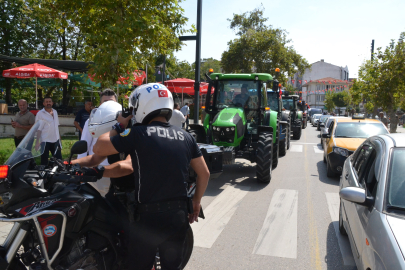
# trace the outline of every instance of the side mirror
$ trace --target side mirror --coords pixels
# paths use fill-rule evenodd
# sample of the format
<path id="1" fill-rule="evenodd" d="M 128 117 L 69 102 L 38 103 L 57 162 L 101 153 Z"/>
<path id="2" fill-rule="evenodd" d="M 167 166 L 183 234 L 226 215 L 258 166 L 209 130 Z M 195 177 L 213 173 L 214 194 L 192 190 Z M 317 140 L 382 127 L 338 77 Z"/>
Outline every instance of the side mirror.
<path id="1" fill-rule="evenodd" d="M 347 187 L 340 190 L 339 194 L 342 199 L 352 202 L 361 204 L 365 203 L 367 199 L 366 192 L 365 190 L 357 187 Z"/>
<path id="2" fill-rule="evenodd" d="M 330 138 L 330 136 L 327 132 L 327 134 L 322 134 L 322 138 Z"/>
<path id="3" fill-rule="evenodd" d="M 69 164 L 70 164 L 72 156 L 75 154 L 81 154 L 87 152 L 87 142 L 83 140 L 75 142 L 71 149 L 70 154 L 69 160 Z"/>
<path id="4" fill-rule="evenodd" d="M 75 142 L 71 149 L 71 155 L 77 154 L 81 154 L 85 152 L 87 152 L 87 142 L 83 140 Z"/>

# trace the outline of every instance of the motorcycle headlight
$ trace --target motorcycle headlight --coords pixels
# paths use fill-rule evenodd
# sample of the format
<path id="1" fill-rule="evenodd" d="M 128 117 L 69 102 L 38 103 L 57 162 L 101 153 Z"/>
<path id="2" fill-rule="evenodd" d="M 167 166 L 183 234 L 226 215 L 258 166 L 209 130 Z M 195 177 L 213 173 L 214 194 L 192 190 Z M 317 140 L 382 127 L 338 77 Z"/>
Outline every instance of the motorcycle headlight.
<path id="1" fill-rule="evenodd" d="M 336 147 L 334 147 L 333 150 L 333 152 L 342 156 L 343 156 L 347 157 L 348 155 L 348 150 L 344 148 Z"/>

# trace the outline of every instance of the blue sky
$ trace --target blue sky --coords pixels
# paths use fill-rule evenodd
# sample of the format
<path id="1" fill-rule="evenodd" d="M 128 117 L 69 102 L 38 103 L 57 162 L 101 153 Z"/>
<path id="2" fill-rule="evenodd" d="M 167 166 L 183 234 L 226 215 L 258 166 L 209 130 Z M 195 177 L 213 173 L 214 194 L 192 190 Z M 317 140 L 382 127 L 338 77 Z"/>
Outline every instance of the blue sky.
<path id="1" fill-rule="evenodd" d="M 237 37 L 229 27 L 228 18 L 232 18 L 234 13 L 239 14 L 253 9 L 263 4 L 265 11 L 264 16 L 269 18 L 268 23 L 276 28 L 281 28 L 287 31 L 295 49 L 299 53 L 311 63 L 324 59 L 326 62 L 341 66 L 348 66 L 350 77 L 357 77 L 358 68 L 364 60 L 370 58 L 371 40 L 375 39 L 375 48 L 380 47 L 386 48 L 392 38 L 397 40 L 401 32 L 405 32 L 405 0 L 388 0 L 382 1 L 366 0 L 342 0 L 338 1 L 316 0 L 299 1 L 277 0 L 272 1 L 254 0 L 203 0 L 202 29 L 202 44 L 201 55 L 203 59 L 211 57 L 220 60 L 222 52 L 226 50 L 228 41 Z M 179 60 L 185 60 L 191 63 L 195 61 L 195 41 L 187 41 L 185 46 L 179 51 L 174 54 Z M 184 15 L 189 18 L 189 25 L 196 23 L 196 14 L 197 0 L 184 0 L 180 4 L 185 11 Z"/>

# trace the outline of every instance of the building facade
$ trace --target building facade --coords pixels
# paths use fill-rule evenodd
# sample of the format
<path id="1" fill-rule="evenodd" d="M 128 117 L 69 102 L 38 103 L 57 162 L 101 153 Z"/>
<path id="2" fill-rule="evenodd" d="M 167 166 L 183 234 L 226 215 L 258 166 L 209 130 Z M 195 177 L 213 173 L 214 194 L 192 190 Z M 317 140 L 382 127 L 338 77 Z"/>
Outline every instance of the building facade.
<path id="1" fill-rule="evenodd" d="M 348 67 L 342 67 L 327 63 L 322 59 L 312 64 L 311 63 L 311 68 L 305 70 L 303 74 L 297 72 L 288 82 L 301 92 L 302 100 L 304 100 L 308 103 L 310 107 L 319 108 L 323 109 L 324 105 L 325 93 L 328 91 L 344 91 L 344 89 L 348 89 L 349 73 Z"/>

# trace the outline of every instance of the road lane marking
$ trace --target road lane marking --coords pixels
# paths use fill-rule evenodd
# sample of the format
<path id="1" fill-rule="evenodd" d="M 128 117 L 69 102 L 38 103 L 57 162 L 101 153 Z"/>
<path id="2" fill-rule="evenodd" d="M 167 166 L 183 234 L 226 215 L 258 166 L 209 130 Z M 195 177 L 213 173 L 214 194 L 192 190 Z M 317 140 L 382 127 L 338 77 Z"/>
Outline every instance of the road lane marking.
<path id="1" fill-rule="evenodd" d="M 252 254 L 264 255 L 271 256 L 297 259 L 297 225 L 298 191 L 294 190 L 281 189 L 277 189 L 274 193 L 265 219 L 254 248 Z"/>
<path id="2" fill-rule="evenodd" d="M 311 269 L 322 270 L 320 251 L 318 234 L 314 214 L 314 207 L 312 203 L 311 182 L 309 176 L 309 160 L 307 156 L 307 146 L 304 153 L 305 157 L 304 159 L 305 161 L 305 173 L 307 193 L 306 196 L 307 201 L 308 221 L 308 229 L 309 227 L 308 236 L 310 244 L 311 268 Z M 304 133 L 304 138 L 306 141 L 306 133 Z"/>
<path id="3" fill-rule="evenodd" d="M 200 219 L 191 225 L 194 233 L 194 246 L 207 248 L 211 248 L 214 243 L 232 217 L 244 197 L 250 189 L 250 186 L 244 186 L 239 185 L 235 186 L 229 186 L 210 203 L 206 209 L 204 209 L 204 215 L 208 218 L 204 219 Z"/>
<path id="4" fill-rule="evenodd" d="M 293 152 L 302 152 L 303 150 L 303 145 L 291 145 L 290 148 L 290 150 L 288 151 Z"/>
<path id="5" fill-rule="evenodd" d="M 316 154 L 317 153 L 322 153 L 323 155 L 324 152 L 320 144 L 316 145 L 314 145 L 313 148 Z"/>
<path id="6" fill-rule="evenodd" d="M 329 210 L 329 211 L 335 232 L 343 259 L 344 265 L 349 266 L 356 266 L 355 263 L 348 238 L 340 234 L 339 227 L 339 213 L 340 201 L 339 194 L 337 193 L 325 193 Z"/>

